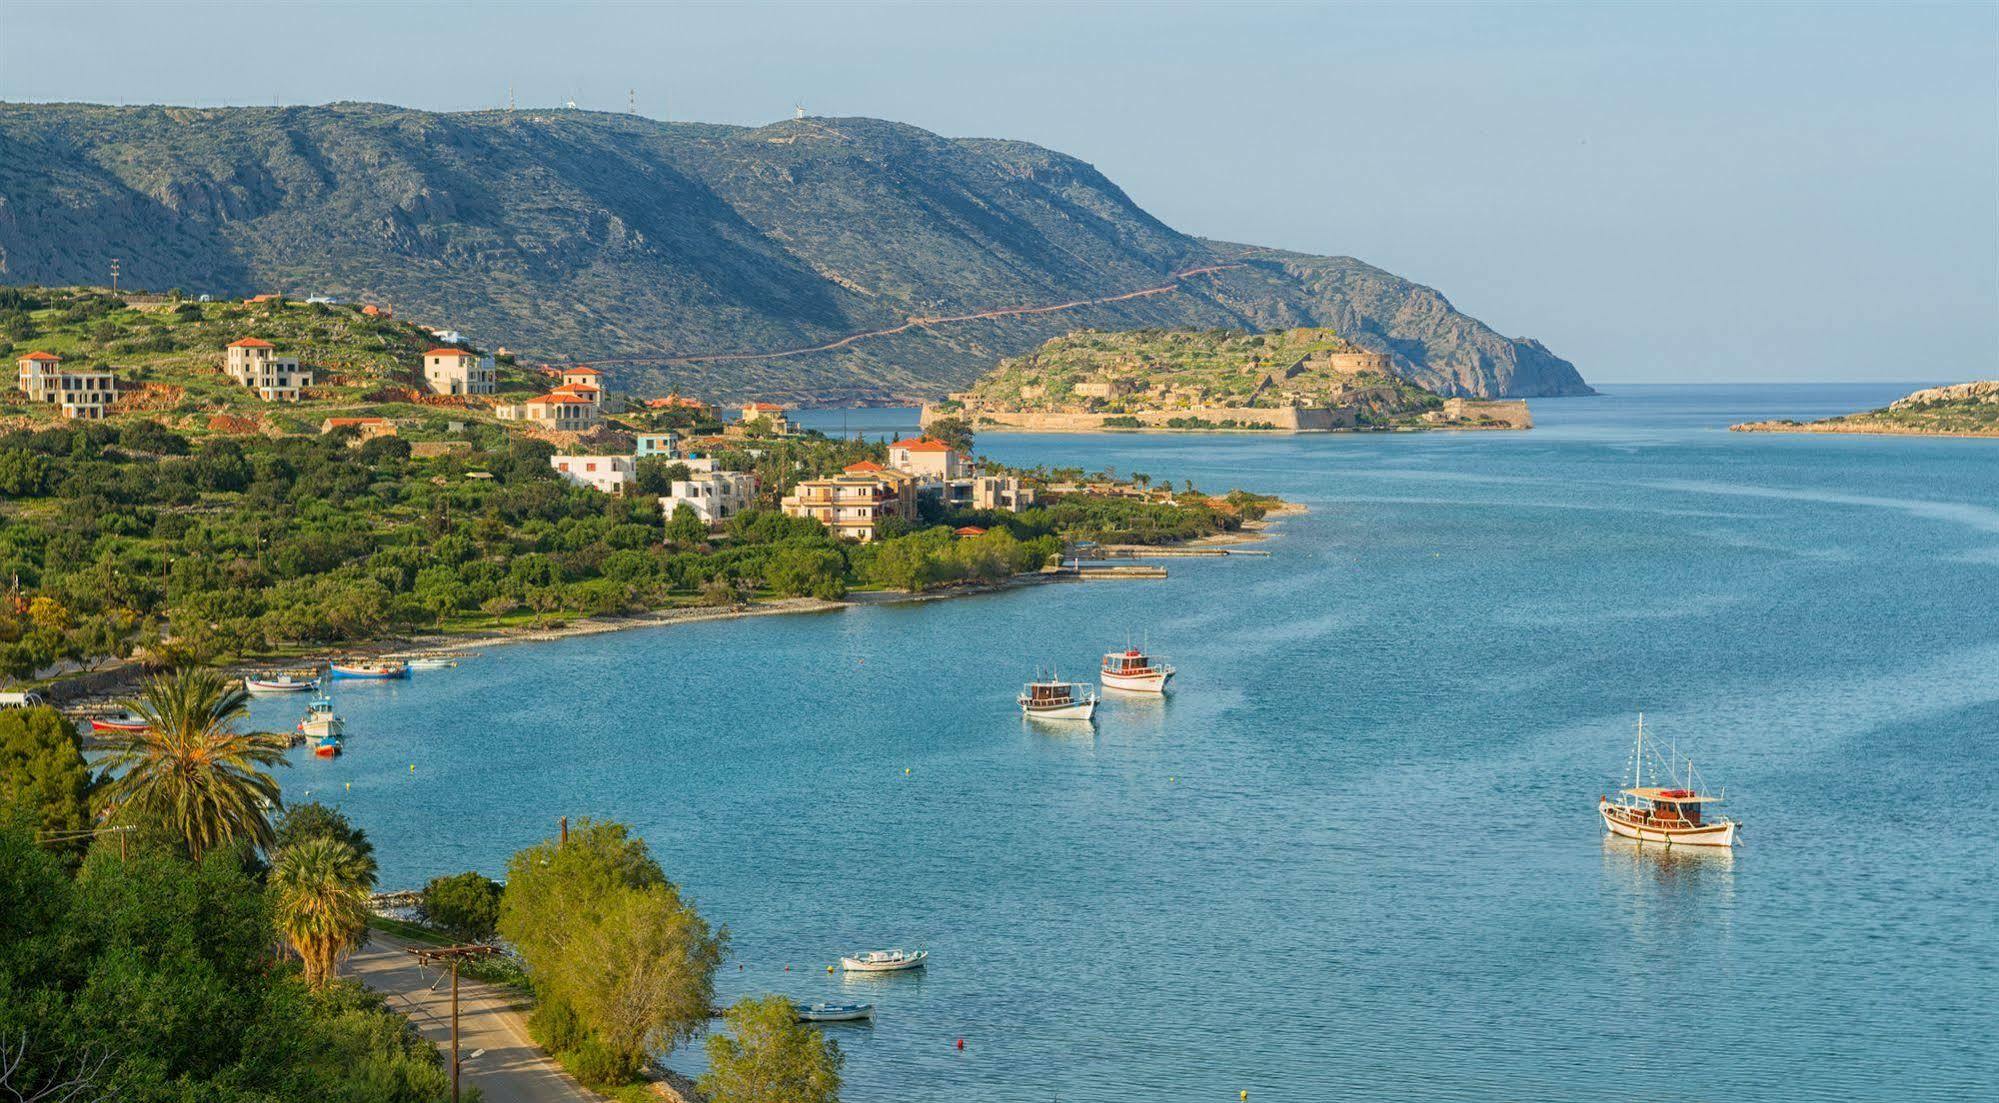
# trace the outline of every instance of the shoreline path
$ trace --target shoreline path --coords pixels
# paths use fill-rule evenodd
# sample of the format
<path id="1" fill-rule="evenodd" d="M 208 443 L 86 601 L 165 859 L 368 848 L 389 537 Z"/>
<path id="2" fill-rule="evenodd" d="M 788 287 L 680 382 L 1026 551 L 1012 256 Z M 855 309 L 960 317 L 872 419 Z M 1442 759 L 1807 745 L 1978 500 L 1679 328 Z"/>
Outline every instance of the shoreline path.
<path id="1" fill-rule="evenodd" d="M 479 1088 L 486 1103 L 600 1103 L 602 1097 L 583 1088 L 530 1039 L 515 999 L 502 989 L 460 976 L 460 1046 L 462 1083 Z M 449 1067 L 451 986 L 448 972 L 423 968 L 407 950 L 418 943 L 371 930 L 367 946 L 349 957 L 340 970 L 386 997 L 390 1008 L 408 1017 L 426 1039 L 438 1044 Z M 484 1050 L 475 1060 L 470 1054 Z"/>

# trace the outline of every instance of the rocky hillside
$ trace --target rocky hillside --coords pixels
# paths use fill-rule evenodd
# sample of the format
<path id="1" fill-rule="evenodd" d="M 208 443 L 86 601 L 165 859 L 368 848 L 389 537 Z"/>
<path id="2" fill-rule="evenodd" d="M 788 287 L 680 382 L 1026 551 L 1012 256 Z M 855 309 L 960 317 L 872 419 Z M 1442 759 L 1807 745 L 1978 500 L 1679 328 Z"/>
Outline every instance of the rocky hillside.
<path id="1" fill-rule="evenodd" d="M 631 386 L 824 401 L 927 397 L 965 385 L 998 360 L 1076 328 L 1333 326 L 1366 347 L 1391 353 L 1397 372 L 1446 394 L 1541 395 L 1589 393 L 1574 367 L 1531 340 L 1508 339 L 1453 309 L 1443 295 L 1348 258 L 1314 257 L 1192 238 L 1158 222 L 1088 164 L 1023 142 L 948 138 L 882 120 L 809 118 L 749 129 L 573 111 L 430 113 L 379 105 L 216 109 L 0 104 L 0 283 L 102 283 L 116 256 L 126 285 L 236 295 L 269 290 L 389 302 L 400 312 L 539 359 L 626 360 L 612 370 Z M 923 319 L 1088 302 L 1158 288 L 1151 294 L 1059 310 L 921 325 L 818 353 L 766 356 Z M 1176 280 L 1175 272 L 1229 266 Z"/>
<path id="2" fill-rule="evenodd" d="M 1833 433 L 1999 437 L 1999 381 L 1979 381 L 1919 390 L 1881 409 L 1808 422 L 1781 420 L 1740 424 L 1732 427 L 1735 431 L 1762 432 Z"/>

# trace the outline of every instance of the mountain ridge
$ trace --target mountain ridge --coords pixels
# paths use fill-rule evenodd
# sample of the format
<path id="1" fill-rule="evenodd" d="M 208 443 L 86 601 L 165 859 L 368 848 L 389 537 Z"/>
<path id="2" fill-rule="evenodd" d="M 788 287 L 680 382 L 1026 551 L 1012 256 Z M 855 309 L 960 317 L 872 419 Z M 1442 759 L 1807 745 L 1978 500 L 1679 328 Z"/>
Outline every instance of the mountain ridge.
<path id="1" fill-rule="evenodd" d="M 1394 358 L 1398 373 L 1448 395 L 1590 394 L 1574 367 L 1532 340 L 1505 338 L 1453 308 L 1441 294 L 1351 258 L 1321 257 L 1192 237 L 1161 223 L 1087 162 L 1029 143 L 997 138 L 948 138 L 886 120 L 806 118 L 747 128 L 568 110 L 431 113 L 387 105 L 346 103 L 293 108 L 198 108 L 0 103 L 0 282 L 48 284 L 102 282 L 108 257 L 122 258 L 127 283 L 232 293 L 279 290 L 375 301 L 543 360 L 660 360 L 703 353 L 762 354 L 936 317 L 1108 297 L 1159 283 L 1178 269 L 1241 262 L 1199 287 L 1060 313 L 934 325 L 812 356 L 620 368 L 624 385 L 828 402 L 932 397 L 968 383 L 997 361 L 1071 329 L 1199 326 L 1257 329 L 1329 324 Z"/>

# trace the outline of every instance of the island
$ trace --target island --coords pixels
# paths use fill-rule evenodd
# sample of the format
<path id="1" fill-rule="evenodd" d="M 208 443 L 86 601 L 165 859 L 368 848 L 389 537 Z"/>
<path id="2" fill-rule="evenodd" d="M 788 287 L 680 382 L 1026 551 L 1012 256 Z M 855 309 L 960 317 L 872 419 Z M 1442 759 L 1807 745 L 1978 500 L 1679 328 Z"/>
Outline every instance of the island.
<path id="1" fill-rule="evenodd" d="M 1743 423 L 1730 427 L 1736 432 L 1919 435 L 1967 437 L 1999 437 L 1999 380 L 1987 380 L 1919 390 L 1883 408 L 1808 422 L 1784 419 Z"/>
<path id="2" fill-rule="evenodd" d="M 1083 330 L 1050 340 L 1028 355 L 1003 360 L 969 389 L 923 408 L 923 425 L 960 421 L 976 431 L 1258 431 L 1278 433 L 1444 429 L 1527 429 L 1533 424 L 1525 401 L 1486 401 L 1441 395 L 1395 374 L 1389 354 L 1363 349 L 1328 328 L 1295 328 L 1262 333 L 1220 329 Z"/>

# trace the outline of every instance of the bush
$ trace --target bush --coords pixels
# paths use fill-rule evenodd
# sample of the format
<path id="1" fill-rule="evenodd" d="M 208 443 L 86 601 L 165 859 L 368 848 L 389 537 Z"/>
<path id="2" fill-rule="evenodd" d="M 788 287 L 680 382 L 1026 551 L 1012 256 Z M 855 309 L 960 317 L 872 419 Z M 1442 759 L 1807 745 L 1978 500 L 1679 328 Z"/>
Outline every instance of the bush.
<path id="1" fill-rule="evenodd" d="M 631 1082 L 636 1072 L 636 1066 L 597 1037 L 586 1037 L 574 1048 L 561 1055 L 562 1064 L 584 1084 L 594 1089 L 615 1087 Z"/>
<path id="2" fill-rule="evenodd" d="M 460 940 L 479 941 L 491 938 L 497 928 L 502 886 L 476 871 L 467 871 L 456 875 L 431 879 L 422 892 L 423 912 L 432 924 Z"/>

